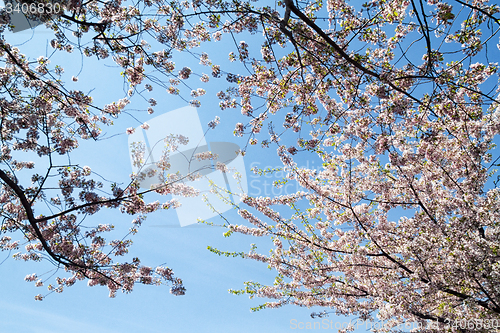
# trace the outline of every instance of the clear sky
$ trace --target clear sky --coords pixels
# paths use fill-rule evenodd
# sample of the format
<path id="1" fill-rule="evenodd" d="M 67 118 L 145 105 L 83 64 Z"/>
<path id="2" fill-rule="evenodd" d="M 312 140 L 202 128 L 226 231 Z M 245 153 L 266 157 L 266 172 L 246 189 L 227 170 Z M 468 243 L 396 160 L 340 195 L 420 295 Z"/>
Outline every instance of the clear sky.
<path id="1" fill-rule="evenodd" d="M 251 243 L 257 243 L 259 252 L 265 253 L 269 243 L 265 240 L 242 235 L 234 235 L 228 238 L 222 237 L 226 229 L 201 225 L 181 227 L 176 212 L 170 210 L 151 214 L 133 239 L 134 243 L 130 250 L 132 255 L 140 257 L 145 265 L 154 266 L 164 264 L 173 269 L 176 276 L 183 279 L 187 295 L 175 297 L 169 293 L 169 288 L 137 285 L 131 294 L 117 293 L 116 298 L 109 298 L 107 289 L 102 287 L 88 287 L 84 281 L 68 288 L 61 294 L 49 294 L 41 303 L 34 300 L 35 294 L 46 294 L 46 285 L 52 281 L 55 268 L 48 263 L 26 263 L 12 260 L 12 253 L 0 253 L 0 321 L 0 332 L 108 332 L 271 332 L 324 331 L 333 332 L 349 322 L 349 318 L 331 316 L 323 319 L 311 319 L 311 312 L 325 310 L 318 308 L 310 309 L 290 306 L 251 313 L 250 308 L 264 303 L 266 299 L 250 299 L 246 296 L 236 296 L 228 293 L 228 289 L 242 289 L 245 281 L 255 281 L 272 285 L 275 275 L 264 264 L 239 258 L 220 257 L 207 250 L 207 245 L 226 251 L 249 251 Z M 87 165 L 104 179 L 126 184 L 132 171 L 129 155 L 127 128 L 136 127 L 147 121 L 153 127 L 155 117 L 187 105 L 180 97 L 169 95 L 163 88 L 155 87 L 153 91 L 134 96 L 127 112 L 120 115 L 114 125 L 105 130 L 104 140 L 97 142 L 80 142 L 80 148 L 71 153 L 71 163 Z M 103 105 L 124 97 L 127 87 L 111 59 L 100 61 L 83 57 L 76 51 L 72 54 L 58 54 L 50 59 L 53 65 L 58 64 L 64 68 L 67 88 L 90 91 L 96 105 Z M 232 136 L 235 122 L 245 122 L 237 109 L 220 110 L 215 94 L 226 83 L 224 78 L 203 84 L 196 77 L 188 82 L 194 88 L 203 87 L 208 93 L 199 100 L 203 103 L 197 111 L 203 130 L 216 115 L 221 118 L 221 125 L 207 133 L 207 142 L 223 141 L 245 146 L 246 140 Z M 249 150 L 245 160 L 249 194 L 270 196 L 289 193 L 271 190 L 272 178 L 259 177 L 251 173 L 250 167 L 277 168 L 282 166 L 273 148 L 263 149 L 258 146 Z M 5 34 L 5 38 L 33 60 L 42 55 L 50 55 L 51 49 L 48 43 L 52 37 L 42 26 L 32 31 Z M 112 223 L 124 233 L 131 225 L 131 217 L 114 211 L 104 210 L 89 218 L 86 224 Z M 173 60 L 193 68 L 193 72 L 210 73 L 210 68 L 200 66 L 197 59 L 177 54 Z M 217 53 L 219 43 L 205 49 L 212 59 L 227 63 L 227 53 Z M 25 275 L 35 273 L 47 281 L 44 287 L 38 288 L 24 280 Z M 298 161 L 299 166 L 319 167 L 319 162 L 310 156 Z M 150 115 L 145 111 L 148 106 L 147 100 L 153 97 L 159 102 L 154 114 Z M 227 219 L 238 224 L 241 220 L 233 210 L 223 214 Z M 365 324 L 361 324 L 355 332 L 370 331 Z M 80 79 L 77 83 L 70 82 L 73 75 Z M 251 44 L 251 36 L 237 36 L 244 38 Z M 105 188 L 112 183 L 104 181 Z M 178 119 L 186 123 L 191 119 Z M 216 217 L 211 222 L 220 222 Z"/>
<path id="2" fill-rule="evenodd" d="M 287 332 L 302 331 L 317 322 L 321 323 L 321 331 L 336 331 L 335 326 L 350 321 L 346 318 L 311 319 L 310 312 L 324 310 L 302 308 L 290 306 L 251 313 L 250 308 L 265 303 L 265 299 L 250 299 L 246 296 L 236 296 L 228 293 L 228 289 L 241 289 L 245 280 L 272 284 L 275 275 L 265 265 L 250 260 L 220 257 L 208 251 L 207 245 L 229 251 L 248 251 L 252 242 L 265 249 L 266 241 L 240 235 L 224 238 L 222 228 L 194 225 L 181 228 L 175 211 L 164 211 L 150 216 L 134 238 L 131 254 L 141 257 L 144 264 L 153 266 L 165 263 L 174 270 L 176 276 L 181 277 L 187 290 L 186 295 L 177 297 L 170 294 L 169 287 L 137 286 L 131 294 L 118 293 L 116 298 L 109 298 L 107 289 L 102 287 L 88 287 L 84 281 L 68 288 L 61 294 L 50 294 L 40 303 L 33 298 L 39 293 L 46 294 L 46 287 L 53 279 L 54 267 L 47 263 L 26 263 L 13 260 L 10 253 L 0 253 L 3 262 L 0 266 L 0 332 L 7 332 L 249 332 Z M 155 97 L 159 105 L 152 116 L 143 111 L 124 113 L 106 130 L 108 139 L 96 143 L 80 141 L 80 148 L 71 153 L 71 162 L 89 166 L 105 179 L 125 183 L 132 171 L 128 151 L 128 137 L 125 133 L 125 128 L 138 126 L 165 112 L 187 105 L 180 98 L 167 94 L 164 89 L 157 88 L 151 93 L 144 93 L 145 101 L 139 96 L 134 97 L 130 109 L 145 109 L 147 98 Z M 82 57 L 75 50 L 74 54 L 50 58 L 52 63 L 61 65 L 65 70 L 68 89 L 93 90 L 92 95 L 96 105 L 102 105 L 124 97 L 124 84 L 117 68 L 110 67 L 111 61 L 100 62 Z M 230 141 L 243 146 L 246 142 L 231 135 L 235 124 L 241 116 L 237 110 L 220 111 L 214 94 L 218 89 L 217 82 L 212 79 L 205 87 L 207 93 L 198 112 L 203 127 L 217 115 L 221 117 L 221 125 L 207 134 L 207 141 Z M 257 148 L 249 151 L 245 159 L 250 195 L 271 195 L 271 178 L 258 178 L 249 171 L 251 166 L 264 168 L 281 166 L 273 149 L 264 150 Z M 16 45 L 32 60 L 51 51 L 48 41 L 53 37 L 41 27 L 31 31 L 5 34 L 6 41 Z M 130 226 L 131 217 L 115 212 L 103 210 L 91 218 L 86 224 L 112 223 L 119 229 L 127 230 Z M 24 277 L 35 272 L 46 282 L 44 287 L 36 288 L 33 283 L 24 282 Z M 226 218 L 240 221 L 234 211 L 225 213 Z M 71 76 L 78 76 L 79 83 L 70 83 Z M 304 160 L 301 164 L 312 166 L 315 162 Z M 357 332 L 367 331 L 362 326 Z"/>

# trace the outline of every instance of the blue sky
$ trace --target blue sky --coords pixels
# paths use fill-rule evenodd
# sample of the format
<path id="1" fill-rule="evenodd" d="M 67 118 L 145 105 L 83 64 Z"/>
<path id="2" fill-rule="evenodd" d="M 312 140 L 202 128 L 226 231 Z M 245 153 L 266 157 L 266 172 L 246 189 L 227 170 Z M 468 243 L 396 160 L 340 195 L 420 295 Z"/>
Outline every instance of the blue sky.
<path id="1" fill-rule="evenodd" d="M 176 212 L 168 210 L 150 215 L 133 240 L 131 255 L 140 257 L 144 264 L 153 266 L 165 263 L 182 279 L 187 290 L 186 295 L 177 297 L 169 294 L 169 288 L 137 285 L 131 294 L 118 293 L 115 299 L 109 298 L 107 288 L 89 287 L 83 281 L 67 289 L 61 294 L 50 294 L 41 302 L 36 302 L 33 297 L 39 293 L 46 294 L 46 287 L 36 288 L 32 283 L 24 282 L 24 277 L 35 272 L 49 283 L 53 280 L 54 267 L 47 262 L 35 264 L 14 261 L 9 253 L 1 253 L 0 282 L 4 287 L 0 289 L 0 331 L 5 332 L 224 332 L 295 332 L 319 322 L 322 329 L 313 330 L 336 332 L 335 325 L 349 322 L 348 318 L 331 316 L 325 319 L 310 319 L 311 312 L 324 310 L 288 306 L 251 313 L 249 309 L 263 303 L 265 299 L 250 299 L 246 296 L 235 296 L 228 293 L 228 289 L 241 289 L 244 281 L 256 281 L 271 285 L 275 275 L 263 264 L 249 260 L 220 257 L 208 251 L 207 245 L 227 251 L 248 251 L 251 243 L 257 243 L 262 254 L 269 245 L 266 240 L 240 235 L 224 238 L 222 228 L 196 225 L 180 227 Z M 125 128 L 138 126 L 144 122 L 150 122 L 161 114 L 187 105 L 181 98 L 167 94 L 164 89 L 156 87 L 153 92 L 135 96 L 127 111 L 115 121 L 115 125 L 106 129 L 105 140 L 96 143 L 80 141 L 80 148 L 71 153 L 71 163 L 89 166 L 104 179 L 126 184 L 132 171 L 128 150 L 128 137 L 125 133 Z M 90 91 L 96 105 L 103 105 L 125 97 L 123 78 L 119 76 L 120 69 L 113 67 L 110 59 L 101 62 L 81 56 L 75 51 L 72 55 L 62 54 L 51 58 L 52 64 L 60 64 L 64 69 L 68 89 Z M 238 109 L 220 110 L 215 94 L 225 82 L 223 78 L 204 84 L 195 78 L 187 82 L 194 88 L 204 87 L 208 94 L 201 98 L 202 105 L 197 112 L 204 128 L 216 116 L 221 117 L 221 124 L 207 135 L 207 141 L 229 141 L 243 146 L 247 140 L 235 138 L 232 134 L 235 123 L 243 120 Z M 245 160 L 250 195 L 286 194 L 282 192 L 271 192 L 272 178 L 254 176 L 249 170 L 253 165 L 262 168 L 281 166 L 273 148 L 263 149 L 258 147 L 249 150 Z M 20 51 L 33 59 L 50 51 L 49 40 L 53 37 L 39 26 L 34 32 L 6 33 L 6 40 L 20 47 Z M 114 211 L 104 210 L 90 218 L 87 224 L 112 223 L 124 233 L 130 227 L 131 217 Z M 228 54 L 218 53 L 218 44 L 208 45 L 209 56 L 221 63 Z M 199 66 L 196 59 L 190 60 L 186 56 L 183 60 L 192 67 L 194 72 L 210 73 L 210 68 Z M 146 114 L 147 100 L 151 97 L 157 98 L 158 104 L 153 115 Z M 312 159 L 298 160 L 299 166 L 319 167 L 319 161 Z M 225 217 L 237 223 L 241 220 L 234 211 L 225 212 Z M 79 83 L 70 82 L 71 76 L 78 76 Z M 362 326 L 355 332 L 366 332 L 366 328 Z M 104 182 L 106 188 L 111 183 Z"/>
<path id="2" fill-rule="evenodd" d="M 323 310 L 288 306 L 280 309 L 266 310 L 253 313 L 249 309 L 266 301 L 228 294 L 228 289 L 241 289 L 245 280 L 272 284 L 275 275 L 265 265 L 250 260 L 220 257 L 208 251 L 207 245 L 229 251 L 248 251 L 251 243 L 257 243 L 260 249 L 266 247 L 266 241 L 240 235 L 224 238 L 222 228 L 193 225 L 181 228 L 174 210 L 151 214 L 134 239 L 130 253 L 141 258 L 146 265 L 157 265 L 165 263 L 174 270 L 176 276 L 181 277 L 187 290 L 186 295 L 177 297 L 169 294 L 169 287 L 137 286 L 131 294 L 118 293 L 116 298 L 109 298 L 107 288 L 88 287 L 85 282 L 78 283 L 59 294 L 50 294 L 41 302 L 34 301 L 34 296 L 39 293 L 46 294 L 46 285 L 53 281 L 54 267 L 45 262 L 35 264 L 15 261 L 11 257 L 12 253 L 2 252 L 0 260 L 6 259 L 0 266 L 0 282 L 4 287 L 0 289 L 0 331 L 23 332 L 251 332 L 292 332 L 322 319 L 311 320 L 310 312 Z M 106 179 L 126 183 L 132 170 L 128 154 L 128 138 L 124 131 L 128 127 L 136 127 L 160 114 L 187 105 L 181 100 L 158 89 L 144 95 L 145 99 L 155 97 L 159 104 L 154 115 L 141 112 L 124 113 L 106 130 L 108 139 L 96 143 L 80 141 L 80 147 L 71 154 L 71 163 L 91 166 L 92 170 Z M 99 63 L 92 59 L 85 58 L 76 53 L 51 58 L 52 65 L 59 64 L 65 69 L 66 80 L 74 75 L 79 77 L 79 83 L 68 82 L 67 89 L 91 90 L 96 105 L 102 105 L 124 97 L 123 81 L 117 68 L 109 67 L 110 61 Z M 198 113 L 203 127 L 218 114 L 221 118 L 221 125 L 207 136 L 208 141 L 229 141 L 244 145 L 245 141 L 231 136 L 240 113 L 236 110 L 219 111 L 217 99 L 213 96 L 217 88 L 217 81 L 212 81 L 204 86 L 207 91 Z M 273 179 L 263 179 L 251 174 L 250 167 L 280 167 L 274 149 L 263 150 L 258 148 L 250 151 L 245 158 L 250 194 L 262 195 Z M 19 47 L 24 54 L 32 59 L 51 51 L 48 42 L 52 37 L 39 26 L 34 32 L 6 33 L 6 40 Z M 128 230 L 132 217 L 104 209 L 90 219 L 86 224 L 112 223 L 120 230 Z M 36 288 L 33 283 L 24 282 L 24 277 L 35 272 L 46 281 L 44 287 Z M 136 95 L 129 109 L 145 108 L 146 102 Z M 331 316 L 323 324 L 323 328 L 328 326 L 330 320 L 346 323 L 348 319 Z M 226 218 L 239 219 L 234 211 L 225 213 Z M 59 157 L 62 164 L 66 157 Z"/>

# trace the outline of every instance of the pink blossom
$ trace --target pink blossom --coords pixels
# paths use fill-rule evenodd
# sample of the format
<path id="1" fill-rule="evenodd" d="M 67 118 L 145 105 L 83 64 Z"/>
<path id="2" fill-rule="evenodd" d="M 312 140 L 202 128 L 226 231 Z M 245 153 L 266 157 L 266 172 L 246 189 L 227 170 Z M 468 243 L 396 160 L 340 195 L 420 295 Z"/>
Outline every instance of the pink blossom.
<path id="1" fill-rule="evenodd" d="M 189 67 L 183 67 L 179 72 L 179 78 L 182 79 L 188 79 L 192 71 L 191 70 Z"/>

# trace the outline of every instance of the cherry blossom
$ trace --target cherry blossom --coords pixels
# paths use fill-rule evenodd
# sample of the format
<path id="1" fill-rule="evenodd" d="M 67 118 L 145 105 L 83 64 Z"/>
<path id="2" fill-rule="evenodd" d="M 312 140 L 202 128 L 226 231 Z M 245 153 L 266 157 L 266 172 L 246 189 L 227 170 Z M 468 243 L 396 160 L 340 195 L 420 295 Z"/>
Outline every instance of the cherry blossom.
<path id="1" fill-rule="evenodd" d="M 85 246 L 78 246 L 79 224 L 82 214 L 95 215 L 103 208 L 115 208 L 134 217 L 132 236 L 150 211 L 177 206 L 175 202 L 149 203 L 137 185 L 146 172 L 131 175 L 131 183 L 122 189 L 115 184 L 107 196 L 100 190 L 103 185 L 93 178 L 92 170 L 70 165 L 35 173 L 39 163 L 17 157 L 24 151 L 36 152 L 41 159 L 68 154 L 78 148 L 81 140 L 97 140 L 103 129 L 123 113 L 143 83 L 147 94 L 161 91 L 199 107 L 205 91 L 197 86 L 216 81 L 220 110 L 239 109 L 240 117 L 233 133 L 254 150 L 274 146 L 286 176 L 275 184 L 295 183 L 301 190 L 271 198 L 244 197 L 238 210 L 241 220 L 227 225 L 229 234 L 240 233 L 272 239 L 271 252 L 258 253 L 255 247 L 239 256 L 264 263 L 277 273 L 273 286 L 248 281 L 244 289 L 232 292 L 271 300 L 256 309 L 286 305 L 319 306 L 337 314 L 354 315 L 364 320 L 389 320 L 394 327 L 406 321 L 432 321 L 444 325 L 449 321 L 498 320 L 500 311 L 498 249 L 499 229 L 498 154 L 494 148 L 500 129 L 500 107 L 497 69 L 499 5 L 486 1 L 411 1 L 401 0 L 354 2 L 343 1 L 279 1 L 267 7 L 257 1 L 143 1 L 131 9 L 119 1 L 100 3 L 64 2 L 65 11 L 52 17 L 42 13 L 32 14 L 55 32 L 49 46 L 69 57 L 77 53 L 114 62 L 122 71 L 130 97 L 98 107 L 87 93 L 64 87 L 64 69 L 43 56 L 32 62 L 3 38 L 0 42 L 2 93 L 1 200 L 5 233 L 24 232 L 23 242 L 1 237 L 1 249 L 16 250 L 15 259 L 38 261 L 45 258 L 63 266 L 67 275 L 46 288 L 58 292 L 80 280 L 107 287 L 113 298 L 118 290 L 130 293 L 135 283 L 158 284 L 166 280 L 175 296 L 184 293 L 183 285 L 168 268 L 143 266 L 139 259 L 116 265 L 105 249 L 111 247 L 119 257 L 130 251 L 129 237 L 108 241 L 103 236 L 110 231 L 96 223 Z M 164 176 L 165 185 L 150 189 L 151 193 L 195 196 L 200 192 L 171 175 Z M 216 42 L 218 54 L 231 55 L 227 63 L 214 63 L 205 44 Z M 163 143 L 171 153 L 189 139 L 181 136 L 168 136 Z M 139 166 L 145 163 L 145 148 L 136 144 L 132 163 Z M 59 208 L 59 213 L 42 215 L 39 208 L 46 200 Z M 316 169 L 299 167 L 301 158 L 321 161 Z M 46 179 L 57 179 L 58 193 L 51 194 Z M 168 153 L 157 166 L 163 171 L 168 170 Z M 16 175 L 32 171 L 31 184 Z M 196 66 L 210 66 L 209 74 L 199 73 Z M 8 17 L 1 16 L 1 29 L 7 29 Z M 175 54 L 181 53 L 195 60 L 191 63 Z M 213 155 L 208 152 L 196 157 L 209 160 Z M 147 98 L 152 108 L 157 100 Z M 40 284 L 35 275 L 29 281 Z"/>

